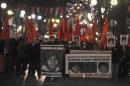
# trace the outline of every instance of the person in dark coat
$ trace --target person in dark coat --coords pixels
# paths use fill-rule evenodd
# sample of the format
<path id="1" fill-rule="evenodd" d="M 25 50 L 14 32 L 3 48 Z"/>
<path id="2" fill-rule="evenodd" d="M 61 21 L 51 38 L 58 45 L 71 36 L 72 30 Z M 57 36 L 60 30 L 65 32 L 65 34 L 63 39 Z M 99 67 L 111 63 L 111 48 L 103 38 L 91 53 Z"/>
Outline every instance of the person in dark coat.
<path id="1" fill-rule="evenodd" d="M 38 73 L 38 77 L 40 78 L 40 71 L 41 73 L 40 66 L 40 44 L 38 39 L 36 39 L 29 47 L 28 53 L 29 55 L 29 66 L 30 64 L 29 71 L 29 76 L 34 77 L 35 77 L 35 71 L 39 72 Z"/>
<path id="2" fill-rule="evenodd" d="M 119 50 L 119 45 L 116 45 L 116 47 L 113 47 L 112 50 L 112 78 L 115 82 L 116 81 L 119 79 L 119 68 L 121 56 L 119 51 L 118 48 Z"/>
<path id="3" fill-rule="evenodd" d="M 20 74 L 24 74 L 24 73 L 26 69 L 27 62 L 26 61 L 26 55 L 27 47 L 25 42 L 24 39 L 21 39 L 21 40 L 17 48 L 17 68 L 16 68 L 18 73 Z"/>

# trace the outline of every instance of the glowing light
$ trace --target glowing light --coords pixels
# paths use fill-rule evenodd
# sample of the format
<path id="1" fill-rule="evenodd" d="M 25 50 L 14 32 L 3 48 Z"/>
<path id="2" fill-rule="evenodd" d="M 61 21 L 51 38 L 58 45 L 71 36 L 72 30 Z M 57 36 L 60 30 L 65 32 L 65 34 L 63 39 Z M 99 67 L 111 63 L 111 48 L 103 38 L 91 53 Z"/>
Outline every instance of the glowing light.
<path id="1" fill-rule="evenodd" d="M 88 18 L 91 22 L 92 20 L 92 13 L 88 13 Z"/>
<path id="2" fill-rule="evenodd" d="M 44 38 L 49 38 L 49 35 L 46 34 L 45 36 L 44 34 Z"/>
<path id="3" fill-rule="evenodd" d="M 77 4 L 74 4 L 74 6 L 77 6 Z"/>
<path id="4" fill-rule="evenodd" d="M 69 18 L 69 15 L 66 15 L 66 18 Z"/>
<path id="5" fill-rule="evenodd" d="M 69 13 L 70 17 L 72 14 L 73 13 Z"/>
<path id="6" fill-rule="evenodd" d="M 104 15 L 102 15 L 102 18 L 104 18 Z"/>
<path id="7" fill-rule="evenodd" d="M 58 24 L 54 23 L 53 27 L 57 27 L 57 25 Z"/>
<path id="8" fill-rule="evenodd" d="M 101 13 L 104 13 L 105 12 L 105 8 L 101 8 Z"/>
<path id="9" fill-rule="evenodd" d="M 6 9 L 7 5 L 6 3 L 1 3 L 1 7 L 2 9 Z"/>
<path id="10" fill-rule="evenodd" d="M 59 23 L 61 21 L 58 19 L 56 19 L 56 22 Z"/>
<path id="11" fill-rule="evenodd" d="M 55 22 L 55 19 L 52 19 L 52 22 Z"/>
<path id="12" fill-rule="evenodd" d="M 98 41 L 98 38 L 96 36 L 95 40 Z"/>
<path id="13" fill-rule="evenodd" d="M 79 5 L 78 7 L 77 5 L 77 9 L 80 9 Z"/>
<path id="14" fill-rule="evenodd" d="M 41 20 L 42 18 L 42 16 L 40 15 L 36 17 L 38 18 L 36 19 Z"/>
<path id="15" fill-rule="evenodd" d="M 84 22 L 80 22 L 81 26 L 83 23 Z"/>
<path id="16" fill-rule="evenodd" d="M 35 30 L 38 31 L 38 27 L 36 27 Z"/>
<path id="17" fill-rule="evenodd" d="M 96 31 L 96 35 L 99 35 L 98 31 L 97 33 Z"/>
<path id="18" fill-rule="evenodd" d="M 21 10 L 20 14 L 21 15 L 19 16 L 23 18 L 25 14 L 25 11 L 23 10 Z"/>
<path id="19" fill-rule="evenodd" d="M 18 26 L 17 32 L 20 32 L 22 30 L 22 26 L 20 26 L 22 25 Z"/>
<path id="20" fill-rule="evenodd" d="M 117 5 L 118 1 L 117 3 L 117 0 L 111 0 L 111 5 Z"/>
<path id="21" fill-rule="evenodd" d="M 9 15 L 13 15 L 15 13 L 11 10 L 8 10 L 7 13 Z"/>
<path id="22" fill-rule="evenodd" d="M 94 26 L 92 25 L 94 24 L 90 24 L 90 27 Z"/>
<path id="23" fill-rule="evenodd" d="M 45 22 L 48 20 L 44 19 L 44 23 Z"/>
<path id="24" fill-rule="evenodd" d="M 82 4 L 78 4 L 81 6 L 82 6 Z"/>
<path id="25" fill-rule="evenodd" d="M 36 15 L 33 13 L 31 16 L 32 19 L 35 19 Z"/>
<path id="26" fill-rule="evenodd" d="M 91 0 L 91 5 L 93 5 L 93 6 L 97 4 L 97 0 Z"/>
<path id="27" fill-rule="evenodd" d="M 33 17 L 29 16 L 28 15 L 28 19 L 31 19 Z"/>
<path id="28" fill-rule="evenodd" d="M 60 18 L 63 18 L 62 14 L 61 16 L 60 14 Z"/>

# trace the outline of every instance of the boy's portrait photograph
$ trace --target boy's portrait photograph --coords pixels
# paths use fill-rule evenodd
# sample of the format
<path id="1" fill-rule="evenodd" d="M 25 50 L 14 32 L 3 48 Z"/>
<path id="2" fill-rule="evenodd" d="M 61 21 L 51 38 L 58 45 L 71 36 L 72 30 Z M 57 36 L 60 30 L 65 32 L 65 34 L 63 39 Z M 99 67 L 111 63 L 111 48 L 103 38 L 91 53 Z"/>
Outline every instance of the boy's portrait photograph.
<path id="1" fill-rule="evenodd" d="M 115 47 L 115 43 L 116 45 L 115 41 L 116 42 L 115 40 L 115 36 L 111 35 L 112 36 L 107 36 L 107 47 Z"/>
<path id="2" fill-rule="evenodd" d="M 120 45 L 127 45 L 128 43 L 128 35 L 120 35 Z"/>

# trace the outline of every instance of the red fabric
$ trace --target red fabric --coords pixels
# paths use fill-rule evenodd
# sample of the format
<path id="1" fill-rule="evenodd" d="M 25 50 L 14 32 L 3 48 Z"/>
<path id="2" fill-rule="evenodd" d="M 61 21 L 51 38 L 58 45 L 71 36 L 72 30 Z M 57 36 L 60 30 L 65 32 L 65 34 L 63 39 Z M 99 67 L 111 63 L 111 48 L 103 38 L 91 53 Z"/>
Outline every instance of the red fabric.
<path id="1" fill-rule="evenodd" d="M 34 6 L 32 8 L 32 13 L 36 13 L 37 8 Z"/>
<path id="2" fill-rule="evenodd" d="M 97 28 L 97 21 L 96 16 L 94 16 L 94 20 L 92 28 L 93 34 L 95 36 L 96 36 Z"/>
<path id="3" fill-rule="evenodd" d="M 53 28 L 52 18 L 50 18 L 50 19 L 49 32 L 50 36 L 53 36 L 54 35 Z"/>
<path id="4" fill-rule="evenodd" d="M 68 33 L 68 41 L 72 41 L 72 31 L 73 33 L 72 23 L 70 22 Z"/>
<path id="5" fill-rule="evenodd" d="M 68 34 L 69 36 L 68 31 L 68 26 L 66 21 L 64 19 L 64 29 L 63 33 L 64 37 L 64 41 L 68 41 Z"/>
<path id="6" fill-rule="evenodd" d="M 90 40 L 90 36 L 92 33 L 89 27 L 87 26 L 86 25 L 86 30 L 85 37 L 88 42 Z"/>
<path id="7" fill-rule="evenodd" d="M 128 47 L 130 47 L 130 36 L 128 39 Z"/>
<path id="8" fill-rule="evenodd" d="M 5 16 L 3 22 L 3 27 L 2 36 L 1 36 L 3 40 L 9 40 L 10 36 L 9 31 L 10 33 L 9 28 L 9 17 Z"/>
<path id="9" fill-rule="evenodd" d="M 58 38 L 61 42 L 62 38 L 62 33 L 61 29 L 62 31 L 62 27 L 58 33 Z"/>
<path id="10" fill-rule="evenodd" d="M 86 42 L 86 38 L 85 35 L 81 35 L 80 38 L 81 42 Z"/>
<path id="11" fill-rule="evenodd" d="M 79 17 L 77 15 L 76 22 L 74 34 L 76 36 L 80 36 L 80 26 L 79 21 Z"/>
<path id="12" fill-rule="evenodd" d="M 68 39 L 67 34 L 67 26 L 66 22 L 64 18 L 62 18 L 61 25 L 61 29 L 58 33 L 58 37 L 60 41 L 61 40 L 67 41 L 67 37 Z"/>
<path id="13" fill-rule="evenodd" d="M 106 37 L 106 33 L 109 31 L 108 20 L 109 19 L 105 18 L 104 23 L 101 34 L 101 36 L 99 44 L 100 49 L 101 48 L 105 48 L 106 46 L 107 38 Z"/>
<path id="14" fill-rule="evenodd" d="M 37 36 L 35 27 L 32 20 L 30 20 L 27 18 L 26 17 L 25 24 L 26 34 L 27 42 L 30 43 L 31 43 L 35 40 Z"/>

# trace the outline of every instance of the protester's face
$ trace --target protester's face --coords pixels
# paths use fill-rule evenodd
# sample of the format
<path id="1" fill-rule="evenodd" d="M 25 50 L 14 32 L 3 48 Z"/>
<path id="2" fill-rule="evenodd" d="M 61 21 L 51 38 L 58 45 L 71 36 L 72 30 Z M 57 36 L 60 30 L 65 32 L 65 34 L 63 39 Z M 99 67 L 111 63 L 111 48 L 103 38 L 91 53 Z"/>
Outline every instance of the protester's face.
<path id="1" fill-rule="evenodd" d="M 50 41 L 53 42 L 56 40 L 54 38 L 50 38 Z"/>
<path id="2" fill-rule="evenodd" d="M 55 69 L 58 63 L 58 60 L 55 58 L 52 57 L 47 60 L 48 65 L 51 69 Z"/>

